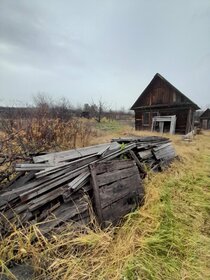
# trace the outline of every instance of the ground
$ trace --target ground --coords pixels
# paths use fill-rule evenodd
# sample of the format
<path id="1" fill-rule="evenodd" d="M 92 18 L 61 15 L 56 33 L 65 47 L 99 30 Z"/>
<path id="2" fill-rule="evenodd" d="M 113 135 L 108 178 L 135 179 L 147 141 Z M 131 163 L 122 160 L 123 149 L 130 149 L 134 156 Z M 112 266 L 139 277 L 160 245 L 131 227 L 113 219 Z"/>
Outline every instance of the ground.
<path id="1" fill-rule="evenodd" d="M 32 280 L 34 278 L 33 275 L 34 271 L 32 267 L 28 265 L 22 264 L 24 265 L 19 265 L 21 264 L 17 265 L 16 265 L 10 268 L 11 273 L 15 276 L 17 280 Z M 4 275 L 1 279 L 0 277 L 0 279 L 5 280 L 11 279 L 10 278 Z"/>
<path id="2" fill-rule="evenodd" d="M 49 240 L 43 237 L 35 225 L 26 231 L 14 229 L 13 235 L 0 242 L 0 264 L 8 276 L 7 266 L 11 260 L 17 262 L 29 263 L 33 265 L 36 277 L 27 278 L 25 266 L 23 268 L 23 275 L 19 275 L 19 266 L 16 272 L 14 268 L 10 270 L 16 275 L 18 280 L 47 279 L 64 279 L 68 280 L 79 279 L 116 279 L 131 280 L 144 279 L 159 280 L 166 279 L 205 280 L 210 279 L 210 261 L 209 257 L 210 247 L 210 147 L 210 133 L 202 133 L 189 142 L 181 140 L 181 136 L 173 136 L 172 140 L 179 157 L 170 168 L 161 173 L 149 173 L 145 181 L 146 197 L 144 206 L 127 216 L 120 226 L 102 231 L 97 226 L 92 230 L 88 230 L 75 234 L 69 226 L 62 234 L 56 234 Z M 130 134 L 143 135 L 133 130 L 119 128 L 111 132 L 107 132 L 92 138 L 90 144 L 94 144 L 109 141 L 112 137 L 125 136 Z M 33 245 L 31 241 L 35 234 L 38 238 L 38 242 Z M 10 279 L 15 279 L 10 275 Z"/>

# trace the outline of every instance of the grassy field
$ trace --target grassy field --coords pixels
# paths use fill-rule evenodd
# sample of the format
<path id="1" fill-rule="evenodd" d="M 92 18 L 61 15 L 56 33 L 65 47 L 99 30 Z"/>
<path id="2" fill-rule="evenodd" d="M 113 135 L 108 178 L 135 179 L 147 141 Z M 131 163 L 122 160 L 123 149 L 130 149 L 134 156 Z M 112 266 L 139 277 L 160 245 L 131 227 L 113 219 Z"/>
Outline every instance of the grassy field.
<path id="1" fill-rule="evenodd" d="M 14 228 L 13 234 L 0 242 L 0 264 L 5 273 L 15 279 L 7 267 L 10 261 L 30 264 L 35 269 L 35 275 L 33 279 L 63 279 L 67 280 L 84 279 L 117 279 L 128 280 L 141 279 L 145 280 L 176 279 L 205 279 L 210 279 L 210 134 L 206 133 L 198 136 L 191 142 L 183 142 L 180 136 L 173 136 L 172 140 L 179 157 L 166 172 L 154 174 L 150 173 L 145 181 L 146 197 L 144 206 L 127 216 L 119 227 L 111 228 L 101 232 L 96 223 L 94 230 L 85 229 L 81 232 L 72 232 L 70 224 L 62 234 L 56 234 L 49 240 L 43 237 L 36 226 L 21 231 Z M 103 143 L 114 137 L 133 135 L 143 135 L 130 129 L 119 126 L 111 131 L 103 131 L 91 140 L 90 144 Z M 38 238 L 38 242 L 33 244 L 34 235 Z"/>

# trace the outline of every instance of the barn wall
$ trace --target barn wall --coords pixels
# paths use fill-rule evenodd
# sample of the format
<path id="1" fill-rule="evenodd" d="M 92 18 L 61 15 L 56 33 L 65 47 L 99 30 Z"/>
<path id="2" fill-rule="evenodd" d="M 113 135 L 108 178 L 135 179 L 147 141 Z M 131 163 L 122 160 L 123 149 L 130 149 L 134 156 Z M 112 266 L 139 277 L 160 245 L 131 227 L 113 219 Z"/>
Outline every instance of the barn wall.
<path id="1" fill-rule="evenodd" d="M 179 104 L 183 103 L 188 102 L 186 98 L 178 92 L 172 87 L 171 87 L 161 79 L 157 78 L 149 88 L 148 88 L 146 93 L 142 97 L 140 106 L 162 105 L 164 105 L 169 104 L 167 105 Z"/>
<path id="2" fill-rule="evenodd" d="M 201 128 L 205 130 L 207 130 L 208 129 L 209 131 L 210 127 L 210 118 L 202 118 L 201 121 Z"/>
<path id="3" fill-rule="evenodd" d="M 141 110 L 143 109 L 135 110 L 135 126 L 136 130 L 151 130 L 152 122 L 152 118 L 157 115 L 162 116 L 172 115 L 176 115 L 177 119 L 176 124 L 176 128 L 175 132 L 177 133 L 184 134 L 189 132 L 193 128 L 189 125 L 193 123 L 193 111 L 189 111 L 192 109 L 186 108 L 174 108 L 154 109 L 148 108 L 148 109 Z"/>
<path id="4" fill-rule="evenodd" d="M 207 109 L 200 117 L 201 128 L 204 129 L 210 129 L 210 109 Z"/>

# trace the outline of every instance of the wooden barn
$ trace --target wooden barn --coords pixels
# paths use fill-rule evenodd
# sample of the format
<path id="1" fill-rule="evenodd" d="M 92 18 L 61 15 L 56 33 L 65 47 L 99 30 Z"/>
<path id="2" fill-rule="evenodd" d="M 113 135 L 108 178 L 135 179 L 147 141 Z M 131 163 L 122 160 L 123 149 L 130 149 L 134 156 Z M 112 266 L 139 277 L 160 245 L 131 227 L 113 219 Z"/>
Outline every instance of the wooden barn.
<path id="1" fill-rule="evenodd" d="M 202 129 L 210 129 L 210 109 L 208 108 L 200 117 L 200 125 Z"/>
<path id="2" fill-rule="evenodd" d="M 193 102 L 169 82 L 162 76 L 157 73 L 130 109 L 135 111 L 135 126 L 136 130 L 150 130 L 153 128 L 155 119 L 157 121 L 155 124 L 157 130 L 161 130 L 157 122 L 161 123 L 163 125 L 161 127 L 163 132 L 167 132 L 172 131 L 170 127 L 173 120 L 174 123 L 174 129 L 173 133 L 185 134 L 189 132 L 193 129 L 194 123 L 194 112 L 200 108 Z"/>

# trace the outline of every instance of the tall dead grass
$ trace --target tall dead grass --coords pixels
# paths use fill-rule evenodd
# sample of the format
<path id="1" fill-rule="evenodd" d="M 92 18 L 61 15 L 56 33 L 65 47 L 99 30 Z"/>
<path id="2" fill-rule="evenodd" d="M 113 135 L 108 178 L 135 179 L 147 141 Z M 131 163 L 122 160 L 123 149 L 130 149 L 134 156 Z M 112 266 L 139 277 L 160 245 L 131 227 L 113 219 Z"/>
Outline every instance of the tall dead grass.
<path id="1" fill-rule="evenodd" d="M 73 118 L 68 121 L 64 121 L 60 119 L 51 119 L 44 117 L 39 118 L 33 118 L 23 119 L 19 118 L 15 119 L 5 119 L 1 120 L 0 148 L 1 148 L 0 159 L 0 182 L 9 181 L 14 175 L 14 164 L 20 160 L 30 161 L 31 155 L 43 152 L 57 151 L 87 146 L 89 144 L 90 140 L 97 132 L 95 128 L 95 121 L 79 118 Z"/>

